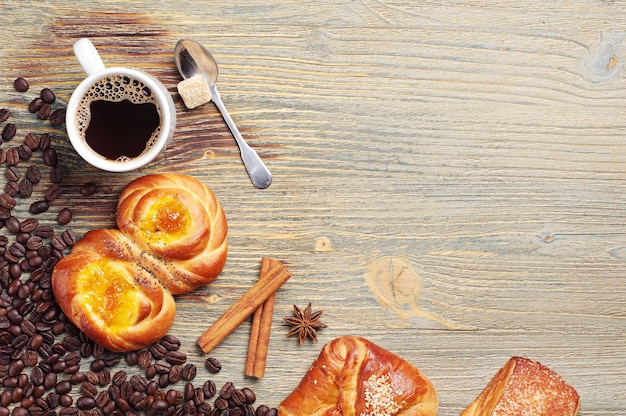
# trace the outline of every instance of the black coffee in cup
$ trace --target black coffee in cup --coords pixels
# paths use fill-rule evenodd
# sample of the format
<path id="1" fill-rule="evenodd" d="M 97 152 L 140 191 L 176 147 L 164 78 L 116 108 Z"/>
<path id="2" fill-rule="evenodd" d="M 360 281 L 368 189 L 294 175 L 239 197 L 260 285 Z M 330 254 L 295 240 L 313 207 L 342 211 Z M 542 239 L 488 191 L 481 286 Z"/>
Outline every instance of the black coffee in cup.
<path id="1" fill-rule="evenodd" d="M 78 106 L 78 111 L 76 121 L 76 128 L 83 140 L 96 152 L 107 159 L 121 162 L 133 159 L 146 153 L 158 138 L 161 129 L 160 115 L 156 95 L 146 86 L 142 82 L 127 75 L 114 75 L 104 77 L 96 82 L 87 90 Z"/>

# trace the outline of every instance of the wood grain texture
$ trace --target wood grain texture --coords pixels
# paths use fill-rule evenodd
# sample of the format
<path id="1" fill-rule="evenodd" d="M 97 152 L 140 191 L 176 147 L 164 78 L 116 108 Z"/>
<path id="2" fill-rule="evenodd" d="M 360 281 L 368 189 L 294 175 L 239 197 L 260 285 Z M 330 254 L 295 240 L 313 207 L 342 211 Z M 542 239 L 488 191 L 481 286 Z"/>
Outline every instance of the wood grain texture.
<path id="1" fill-rule="evenodd" d="M 275 406 L 294 388 L 324 343 L 340 335 L 362 335 L 414 363 L 432 380 L 440 395 L 440 415 L 459 415 L 512 354 L 536 359 L 560 373 L 581 394 L 581 415 L 621 415 L 626 407 L 626 232 L 626 178 L 626 81 L 624 77 L 626 2 L 590 0 L 560 1 L 276 1 L 253 3 L 243 0 L 187 1 L 4 1 L 0 21 L 5 40 L 0 50 L 0 103 L 12 109 L 20 130 L 50 131 L 55 138 L 65 170 L 66 191 L 59 203 L 75 209 L 72 227 L 79 235 L 92 227 L 113 226 L 115 200 L 122 187 L 141 173 L 179 171 L 197 177 L 214 190 L 229 219 L 230 258 L 218 281 L 178 299 L 178 316 L 171 333 L 183 339 L 185 353 L 198 363 L 204 357 L 193 341 L 256 281 L 262 256 L 283 260 L 294 276 L 278 291 L 265 378 L 257 380 L 243 378 L 249 327 L 247 321 L 212 352 L 225 366 L 215 380 L 254 387 L 260 401 Z M 177 106 L 178 126 L 172 144 L 158 161 L 141 171 L 125 174 L 102 173 L 85 165 L 72 151 L 62 129 L 53 129 L 31 117 L 25 107 L 42 87 L 51 87 L 64 102 L 84 75 L 70 50 L 73 41 L 90 36 L 106 64 L 140 67 L 158 77 L 172 93 Z M 186 111 L 175 87 L 180 80 L 171 55 L 177 39 L 194 38 L 211 50 L 220 65 L 219 89 L 225 104 L 242 133 L 267 163 L 275 178 L 270 188 L 260 191 L 251 186 L 230 133 L 213 104 Z M 281 317 L 290 315 L 292 304 L 307 305 L 326 311 L 319 344 L 297 345 L 297 339 L 286 339 Z M 383 305 L 367 283 L 395 284 L 390 305 Z M 14 92 L 11 81 L 22 74 L 33 86 L 27 94 Z M 90 180 L 98 183 L 99 193 L 87 199 L 80 195 L 80 185 Z"/>

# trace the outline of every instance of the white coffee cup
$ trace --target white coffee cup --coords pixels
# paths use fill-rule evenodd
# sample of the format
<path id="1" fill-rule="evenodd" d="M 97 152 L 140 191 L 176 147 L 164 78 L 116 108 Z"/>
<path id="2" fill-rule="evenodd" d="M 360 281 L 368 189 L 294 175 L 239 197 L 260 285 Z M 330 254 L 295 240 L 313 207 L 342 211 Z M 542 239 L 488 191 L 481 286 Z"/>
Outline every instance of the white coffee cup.
<path id="1" fill-rule="evenodd" d="M 83 159 L 92 165 L 105 171 L 118 172 L 130 171 L 142 167 L 154 160 L 166 147 L 174 132 L 176 121 L 176 112 L 171 95 L 161 83 L 149 74 L 134 69 L 121 67 L 105 67 L 95 47 L 89 39 L 83 38 L 74 43 L 74 52 L 87 76 L 78 86 L 73 93 L 68 104 L 66 114 L 66 127 L 69 139 L 74 148 Z"/>

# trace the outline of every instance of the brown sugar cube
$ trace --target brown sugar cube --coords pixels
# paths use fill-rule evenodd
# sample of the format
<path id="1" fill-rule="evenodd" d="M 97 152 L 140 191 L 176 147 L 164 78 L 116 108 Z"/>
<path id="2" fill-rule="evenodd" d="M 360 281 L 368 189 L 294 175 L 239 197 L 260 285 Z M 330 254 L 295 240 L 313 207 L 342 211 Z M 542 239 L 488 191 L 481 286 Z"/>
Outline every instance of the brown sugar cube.
<path id="1" fill-rule="evenodd" d="M 211 101 L 212 95 L 206 80 L 202 74 L 197 74 L 197 75 L 179 82 L 177 86 L 178 91 L 182 98 L 185 105 L 188 109 L 192 109 Z"/>

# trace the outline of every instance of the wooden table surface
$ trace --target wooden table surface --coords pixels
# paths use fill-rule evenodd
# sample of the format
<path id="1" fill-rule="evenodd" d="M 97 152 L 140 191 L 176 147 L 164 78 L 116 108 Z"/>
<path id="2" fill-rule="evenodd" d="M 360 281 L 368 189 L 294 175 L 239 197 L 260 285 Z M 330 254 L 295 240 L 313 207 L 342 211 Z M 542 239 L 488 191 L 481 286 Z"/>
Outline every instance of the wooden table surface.
<path id="1" fill-rule="evenodd" d="M 199 363 L 205 358 L 194 340 L 257 280 L 262 256 L 283 260 L 294 276 L 278 291 L 266 378 L 255 380 L 243 376 L 250 321 L 246 321 L 212 353 L 225 367 L 217 377 L 201 370 L 197 376 L 254 388 L 261 402 L 276 406 L 295 386 L 325 343 L 340 335 L 361 335 L 407 359 L 431 378 L 440 396 L 440 415 L 459 415 L 510 356 L 520 355 L 535 359 L 559 372 L 582 395 L 581 415 L 622 415 L 626 407 L 626 103 L 626 1 L 342 1 L 152 0 L 48 1 L 3 0 L 1 7 L 0 105 L 11 109 L 19 131 L 51 132 L 64 169 L 65 192 L 48 213 L 67 205 L 75 211 L 71 227 L 79 236 L 89 229 L 113 226 L 116 195 L 131 179 L 153 172 L 182 172 L 200 179 L 215 192 L 229 220 L 229 259 L 218 281 L 177 299 L 178 314 L 171 333 L 181 338 L 190 360 Z M 167 86 L 176 103 L 178 125 L 172 143 L 159 160 L 139 171 L 122 174 L 105 173 L 85 165 L 70 148 L 64 130 L 39 121 L 25 109 L 41 88 L 51 87 L 64 102 L 84 76 L 71 48 L 79 37 L 90 37 L 108 66 L 133 66 L 153 74 Z M 201 42 L 213 53 L 220 67 L 219 87 L 223 101 L 244 136 L 267 163 L 275 179 L 267 190 L 252 187 L 230 132 L 212 103 L 187 111 L 175 88 L 180 79 L 171 53 L 178 39 L 189 37 Z M 324 310 L 318 343 L 299 345 L 282 322 L 294 305 L 307 306 Z M 17 93 L 11 84 L 20 75 L 32 84 L 28 93 Z M 99 185 L 96 195 L 81 197 L 79 186 L 90 181 Z"/>

